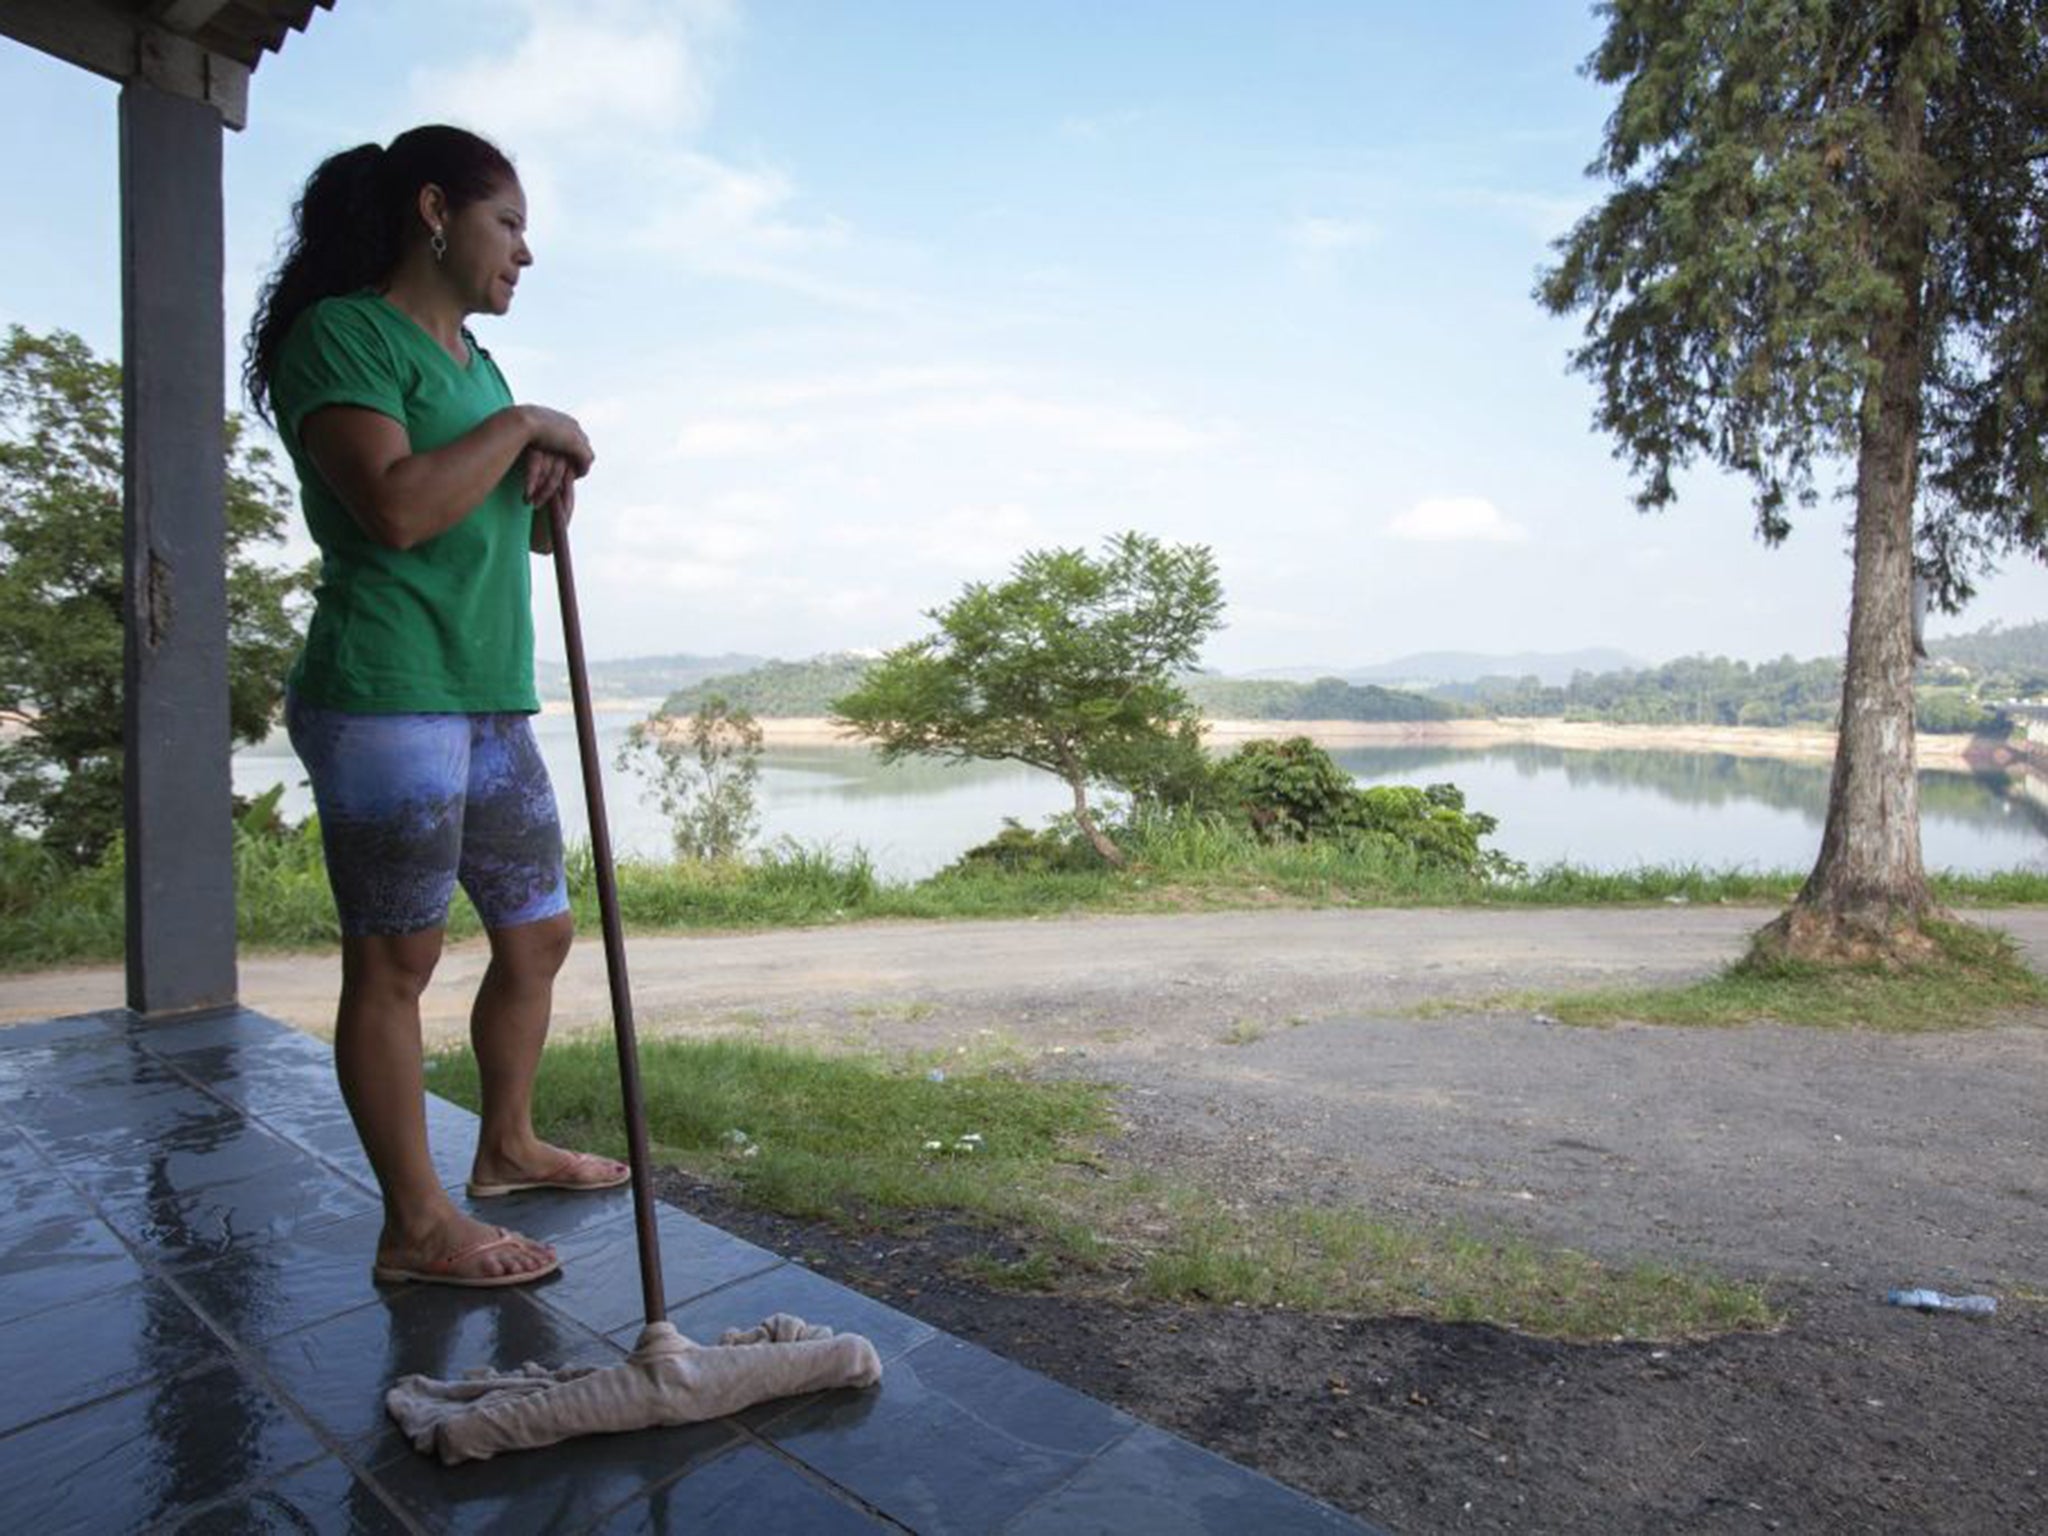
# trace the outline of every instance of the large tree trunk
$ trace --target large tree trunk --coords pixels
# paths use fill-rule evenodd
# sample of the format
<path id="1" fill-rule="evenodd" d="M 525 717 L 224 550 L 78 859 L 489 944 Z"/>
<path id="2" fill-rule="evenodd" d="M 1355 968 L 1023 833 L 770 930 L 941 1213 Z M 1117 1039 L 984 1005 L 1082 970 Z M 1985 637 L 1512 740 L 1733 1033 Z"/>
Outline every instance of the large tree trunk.
<path id="1" fill-rule="evenodd" d="M 1923 293 L 1928 241 L 1924 204 L 1910 191 L 1901 193 L 1877 239 L 1902 301 L 1874 327 L 1870 347 L 1879 371 L 1864 398 L 1855 490 L 1854 577 L 1840 725 L 1825 829 L 1818 860 L 1792 908 L 1763 934 L 1763 946 L 1813 959 L 1914 958 L 1932 950 L 1919 921 L 1935 909 L 1922 864 L 1915 754 L 1912 558 L 1925 349 Z M 1918 93 L 1895 84 L 1887 115 L 1892 151 L 1910 164 L 1921 152 L 1924 105 Z"/>

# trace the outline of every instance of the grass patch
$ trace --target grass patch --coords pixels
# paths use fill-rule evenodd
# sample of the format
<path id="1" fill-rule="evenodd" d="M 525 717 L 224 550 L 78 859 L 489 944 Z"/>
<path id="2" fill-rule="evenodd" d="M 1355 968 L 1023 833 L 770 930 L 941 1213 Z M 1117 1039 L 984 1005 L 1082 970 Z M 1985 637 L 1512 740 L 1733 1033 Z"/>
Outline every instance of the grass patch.
<path id="1" fill-rule="evenodd" d="M 1246 1019 L 1239 1019 L 1234 1021 L 1219 1038 L 1219 1043 L 1229 1046 L 1240 1046 L 1253 1043 L 1265 1037 L 1267 1031 L 1256 1022 Z"/>
<path id="2" fill-rule="evenodd" d="M 1711 979 L 1675 988 L 1614 989 L 1553 996 L 1520 996 L 1499 1001 L 1549 1014 L 1564 1023 L 1597 1025 L 1623 1021 L 1712 1027 L 1767 1022 L 1828 1028 L 1859 1028 L 1892 1033 L 1927 1033 L 1980 1027 L 2013 1010 L 2048 1006 L 2048 982 L 2028 968 L 2008 935 L 1964 924 L 1928 923 L 1939 953 L 1924 964 L 1888 967 L 1879 964 L 1823 966 L 1781 959 L 1744 958 Z"/>
<path id="3" fill-rule="evenodd" d="M 1129 834 L 1130 868 L 1011 869 L 973 861 L 914 882 L 880 878 L 863 851 L 782 843 L 744 861 L 678 862 L 627 858 L 617 868 L 622 916 L 631 933 L 807 926 L 876 919 L 997 919 L 1085 913 L 1164 913 L 1290 907 L 1720 904 L 1784 905 L 1798 890 L 1800 875 L 1671 865 L 1605 873 L 1558 864 L 1507 880 L 1435 866 L 1414 851 L 1380 842 L 1269 843 L 1221 823 L 1164 817 L 1148 821 Z M 0 972 L 61 964 L 118 962 L 123 953 L 124 882 L 118 846 L 99 867 L 67 868 L 30 840 L 0 831 Z M 235 844 L 238 942 L 249 949 L 332 950 L 339 941 L 316 824 L 236 829 Z M 2010 871 L 1981 877 L 1938 875 L 1932 881 L 1938 899 L 1956 909 L 2048 903 L 2048 874 Z M 590 847 L 578 844 L 567 858 L 571 901 L 583 932 L 599 927 Z M 481 928 L 467 901 L 458 896 L 448 919 L 452 938 L 473 937 Z"/>
<path id="4" fill-rule="evenodd" d="M 1172 1224 L 1173 1236 L 1143 1267 L 1142 1289 L 1155 1298 L 1387 1315 L 1418 1315 L 1450 1322 L 1488 1323 L 1549 1336 L 1582 1339 L 1689 1337 L 1773 1325 L 1777 1318 L 1760 1287 L 1656 1265 L 1609 1266 L 1575 1252 L 1430 1228 L 1397 1226 L 1353 1212 L 1297 1207 L 1255 1216 L 1194 1210 Z"/>
<path id="5" fill-rule="evenodd" d="M 938 1209 L 1008 1219 L 1029 1201 L 1033 1189 L 1070 1162 L 1091 1158 L 1093 1141 L 1113 1128 L 1105 1089 L 1083 1083 L 1031 1082 L 1013 1070 L 951 1055 L 893 1061 L 872 1055 L 825 1055 L 735 1038 L 642 1043 L 641 1070 L 653 1150 L 658 1159 L 730 1182 L 743 1197 L 769 1210 L 811 1220 L 857 1210 L 884 1221 Z M 607 1038 L 593 1036 L 549 1046 L 535 1111 L 551 1138 L 621 1156 L 625 1152 L 614 1047 Z M 472 1106 L 477 1103 L 476 1067 L 468 1052 L 456 1051 L 431 1057 L 433 1090 Z"/>
<path id="6" fill-rule="evenodd" d="M 1013 1067 L 952 1058 L 830 1056 L 736 1039 L 646 1042 L 641 1053 L 655 1157 L 719 1181 L 742 1200 L 783 1214 L 855 1230 L 907 1227 L 929 1217 L 980 1224 L 1010 1237 L 1022 1256 L 968 1261 L 967 1271 L 982 1283 L 1020 1289 L 1078 1288 L 1172 1299 L 1483 1321 L 1566 1338 L 1680 1337 L 1774 1322 L 1761 1291 L 1683 1270 L 1608 1267 L 1583 1256 L 1304 1207 L 1234 1214 L 1216 1196 L 1141 1173 L 1105 1174 L 1098 1152 L 1116 1128 L 1105 1087 L 1028 1077 Z M 551 1046 L 537 1089 L 536 1116 L 544 1135 L 617 1155 L 624 1150 L 612 1045 L 597 1036 Z M 430 1058 L 430 1086 L 473 1107 L 478 1096 L 474 1063 L 465 1051 Z M 943 1081 L 930 1076 L 936 1059 L 946 1060 Z"/>

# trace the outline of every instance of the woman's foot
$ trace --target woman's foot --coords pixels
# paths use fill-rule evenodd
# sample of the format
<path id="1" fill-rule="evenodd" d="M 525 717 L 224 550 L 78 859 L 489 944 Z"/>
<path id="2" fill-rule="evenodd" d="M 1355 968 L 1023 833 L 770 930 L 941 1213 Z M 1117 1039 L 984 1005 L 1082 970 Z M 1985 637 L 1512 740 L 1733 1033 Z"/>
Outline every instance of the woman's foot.
<path id="1" fill-rule="evenodd" d="M 476 1287 L 493 1287 L 528 1283 L 555 1272 L 560 1263 L 551 1245 L 470 1218 L 451 1209 L 447 1219 L 407 1235 L 387 1224 L 380 1238 L 372 1278 L 381 1283 L 420 1282 Z"/>
<path id="2" fill-rule="evenodd" d="M 578 1191 L 610 1189 L 626 1182 L 632 1173 L 626 1164 L 588 1153 L 565 1150 L 536 1140 L 527 1148 L 509 1154 L 478 1149 L 467 1191 L 472 1198 L 488 1198 L 526 1190 L 544 1189 Z"/>

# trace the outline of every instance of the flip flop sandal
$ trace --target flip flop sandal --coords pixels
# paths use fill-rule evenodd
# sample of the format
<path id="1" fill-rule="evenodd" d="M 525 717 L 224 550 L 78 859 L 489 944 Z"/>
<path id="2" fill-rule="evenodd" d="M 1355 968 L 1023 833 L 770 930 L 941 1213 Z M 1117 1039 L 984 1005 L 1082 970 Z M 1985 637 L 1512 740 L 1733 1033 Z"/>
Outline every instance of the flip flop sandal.
<path id="1" fill-rule="evenodd" d="M 610 1161 L 588 1153 L 569 1151 L 543 1175 L 530 1179 L 498 1183 L 469 1182 L 466 1188 L 470 1198 L 489 1198 L 530 1190 L 592 1191 L 613 1188 L 629 1182 L 631 1169 L 622 1165 L 618 1174 L 594 1180 L 571 1177 L 576 1169 L 588 1163 L 602 1163 Z"/>
<path id="2" fill-rule="evenodd" d="M 461 1264 L 482 1254 L 521 1243 L 525 1239 L 503 1228 L 496 1228 L 496 1236 L 467 1246 L 418 1268 L 378 1263 L 372 1266 L 373 1281 L 379 1283 L 427 1283 L 469 1288 L 498 1288 L 529 1283 L 560 1271 L 559 1258 L 538 1269 L 491 1275 L 463 1275 L 456 1272 Z"/>

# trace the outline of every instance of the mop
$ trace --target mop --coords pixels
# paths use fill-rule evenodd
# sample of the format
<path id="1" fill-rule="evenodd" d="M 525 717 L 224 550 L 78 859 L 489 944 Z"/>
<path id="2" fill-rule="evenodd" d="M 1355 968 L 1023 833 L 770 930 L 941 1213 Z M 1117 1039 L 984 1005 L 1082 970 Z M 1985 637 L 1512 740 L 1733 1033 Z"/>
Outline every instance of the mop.
<path id="1" fill-rule="evenodd" d="M 778 1313 L 749 1330 L 727 1330 L 716 1345 L 698 1345 L 667 1321 L 646 1127 L 619 910 L 565 518 L 558 503 L 550 511 L 556 572 L 588 814 L 621 1078 L 646 1323 L 628 1359 L 616 1366 L 551 1369 L 529 1363 L 508 1374 L 479 1370 L 449 1382 L 414 1374 L 400 1379 L 386 1393 L 386 1406 L 416 1448 L 451 1465 L 504 1451 L 544 1447 L 575 1436 L 698 1422 L 731 1414 L 764 1400 L 825 1389 L 869 1386 L 881 1379 L 880 1359 L 869 1340 Z"/>

